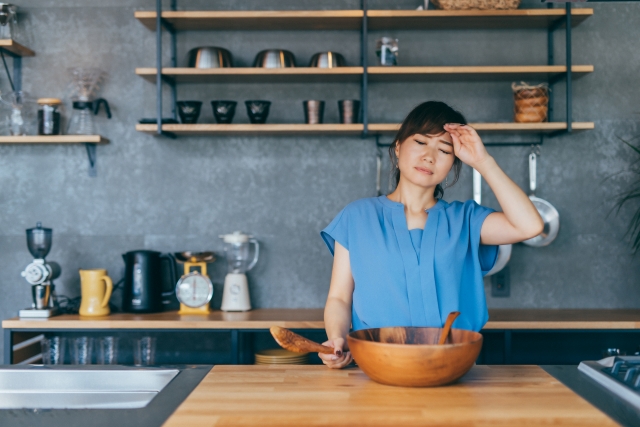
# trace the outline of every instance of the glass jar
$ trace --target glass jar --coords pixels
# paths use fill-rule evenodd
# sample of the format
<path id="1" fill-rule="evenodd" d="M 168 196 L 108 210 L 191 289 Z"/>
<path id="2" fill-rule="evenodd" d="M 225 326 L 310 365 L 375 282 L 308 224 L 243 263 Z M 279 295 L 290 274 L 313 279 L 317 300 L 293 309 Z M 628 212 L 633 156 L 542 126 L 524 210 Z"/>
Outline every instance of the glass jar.
<path id="1" fill-rule="evenodd" d="M 398 43 L 398 39 L 393 38 L 389 37 L 383 37 L 378 39 L 376 43 L 376 53 L 379 61 L 379 65 L 384 66 L 398 66 L 398 52 L 399 48 Z"/>
<path id="2" fill-rule="evenodd" d="M 60 135 L 61 131 L 61 121 L 62 103 L 60 99 L 54 98 L 41 98 L 37 100 L 38 106 L 38 111 L 37 115 L 38 121 L 38 135 Z"/>

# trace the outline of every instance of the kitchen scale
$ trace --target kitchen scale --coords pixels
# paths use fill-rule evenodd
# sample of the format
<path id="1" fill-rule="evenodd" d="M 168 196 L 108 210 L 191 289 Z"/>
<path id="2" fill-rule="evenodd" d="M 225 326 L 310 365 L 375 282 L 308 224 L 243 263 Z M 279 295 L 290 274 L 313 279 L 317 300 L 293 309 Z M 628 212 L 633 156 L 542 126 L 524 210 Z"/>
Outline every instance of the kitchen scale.
<path id="1" fill-rule="evenodd" d="M 209 304 L 213 295 L 213 285 L 210 279 L 207 275 L 207 263 L 215 262 L 215 255 L 211 252 L 194 253 L 186 251 L 174 254 L 176 260 L 184 265 L 184 274 L 177 283 L 175 291 L 176 296 L 180 304 L 179 314 L 210 314 L 210 309 Z"/>

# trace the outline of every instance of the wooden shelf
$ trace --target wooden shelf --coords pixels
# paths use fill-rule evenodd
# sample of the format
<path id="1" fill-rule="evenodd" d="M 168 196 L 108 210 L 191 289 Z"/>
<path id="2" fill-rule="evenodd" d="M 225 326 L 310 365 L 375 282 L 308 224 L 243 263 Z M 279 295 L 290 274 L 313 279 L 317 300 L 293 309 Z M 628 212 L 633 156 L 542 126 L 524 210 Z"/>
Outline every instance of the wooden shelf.
<path id="1" fill-rule="evenodd" d="M 363 72 L 363 67 L 316 68 L 306 67 L 271 69 L 249 67 L 201 69 L 186 68 L 163 68 L 162 72 L 165 77 L 180 83 L 272 83 L 359 82 Z M 368 67 L 369 78 L 370 82 L 419 81 L 502 80 L 523 79 L 548 80 L 566 73 L 566 66 L 533 66 L 454 66 Z M 156 83 L 156 67 L 136 68 L 136 74 L 153 83 Z M 572 70 L 575 79 L 594 71 L 594 65 L 573 65 Z"/>
<path id="2" fill-rule="evenodd" d="M 368 68 L 369 82 L 420 81 L 449 81 L 496 80 L 530 79 L 539 80 L 547 80 L 565 73 L 568 67 L 562 65 L 550 66 L 532 66 L 420 66 L 404 67 L 400 66 L 390 67 L 377 66 Z M 578 78 L 594 71 L 594 65 L 572 65 L 572 73 L 574 78 Z"/>
<path id="3" fill-rule="evenodd" d="M 28 135 L 26 136 L 0 136 L 0 144 L 79 144 L 84 143 L 105 144 L 109 142 L 109 140 L 99 135 L 58 135 L 52 136 Z"/>
<path id="4" fill-rule="evenodd" d="M 11 39 L 0 39 L 0 48 L 1 48 L 17 56 L 22 57 L 30 57 L 35 56 L 35 52 L 28 48 L 18 43 Z"/>
<path id="5" fill-rule="evenodd" d="M 223 135 L 246 134 L 253 134 L 265 136 L 287 134 L 339 134 L 356 135 L 363 132 L 363 124 L 319 124 L 315 125 L 303 124 L 268 124 L 166 124 L 162 126 L 163 131 L 173 133 L 177 135 Z M 157 133 L 157 125 L 153 124 L 136 124 L 136 131 L 152 134 Z"/>
<path id="6" fill-rule="evenodd" d="M 162 126 L 163 131 L 185 136 L 209 135 L 258 134 L 262 135 L 295 134 L 339 134 L 352 135 L 361 133 L 363 129 L 363 124 L 320 124 L 316 125 L 300 124 L 166 124 Z M 517 133 L 549 133 L 557 131 L 566 130 L 566 122 L 548 122 L 546 123 L 470 123 L 476 130 L 484 132 Z M 397 132 L 400 124 L 389 124 L 371 123 L 368 127 L 370 133 L 384 134 Z M 136 131 L 152 134 L 157 133 L 157 124 L 137 124 Z M 592 130 L 595 126 L 593 122 L 573 122 L 572 131 Z"/>
<path id="7" fill-rule="evenodd" d="M 470 123 L 468 124 L 478 131 L 487 132 L 514 133 L 549 133 L 568 129 L 565 122 L 526 123 L 485 123 Z M 369 124 L 368 128 L 370 133 L 396 133 L 401 124 L 381 124 Z M 593 122 L 572 122 L 572 131 L 592 130 L 595 126 Z"/>
<path id="8" fill-rule="evenodd" d="M 162 18 L 177 30 L 360 30 L 362 23 L 363 12 L 359 10 L 342 10 L 306 11 L 297 10 L 293 11 L 162 11 Z M 537 8 L 533 9 L 499 10 L 428 10 L 424 11 L 408 10 L 368 10 L 368 25 L 370 30 L 401 29 L 461 29 L 484 28 L 490 29 L 499 28 L 546 28 L 557 20 L 564 18 L 566 14 L 564 9 Z M 155 31 L 156 11 L 136 11 L 133 16 L 149 29 Z M 572 26 L 578 25 L 593 14 L 593 9 L 587 8 L 572 9 Z"/>
<path id="9" fill-rule="evenodd" d="M 357 30 L 361 28 L 363 14 L 362 10 L 348 10 L 304 11 L 297 10 L 293 11 L 162 11 L 162 18 L 177 30 Z M 156 11 L 136 11 L 133 16 L 149 29 L 155 31 L 156 17 Z"/>
<path id="10" fill-rule="evenodd" d="M 433 29 L 477 29 L 484 28 L 488 29 L 525 28 L 547 28 L 554 22 L 565 17 L 566 13 L 564 8 L 560 9 L 537 8 L 536 9 L 496 10 L 427 10 L 423 11 L 407 10 L 371 10 L 367 12 L 369 30 L 404 29 L 418 30 Z M 588 8 L 572 9 L 572 27 L 578 25 L 593 14 L 593 9 Z"/>
<path id="11" fill-rule="evenodd" d="M 303 82 L 307 83 L 320 82 L 359 82 L 363 72 L 363 67 L 316 68 L 312 67 L 280 68 L 268 68 L 239 67 L 235 68 L 217 68 L 207 69 L 185 68 L 162 68 L 162 75 L 181 83 L 275 83 L 298 83 Z M 157 68 L 136 68 L 136 74 L 151 82 L 156 83 Z"/>

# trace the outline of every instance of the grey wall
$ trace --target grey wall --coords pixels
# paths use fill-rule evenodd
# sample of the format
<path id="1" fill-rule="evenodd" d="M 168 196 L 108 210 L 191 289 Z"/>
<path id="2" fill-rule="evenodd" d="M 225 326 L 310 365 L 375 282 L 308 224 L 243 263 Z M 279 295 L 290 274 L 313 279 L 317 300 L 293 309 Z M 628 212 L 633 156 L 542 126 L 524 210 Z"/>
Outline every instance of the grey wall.
<path id="1" fill-rule="evenodd" d="M 322 307 L 327 293 L 332 260 L 318 233 L 349 201 L 375 195 L 375 142 L 354 137 L 184 137 L 174 140 L 137 133 L 134 126 L 140 117 L 153 117 L 155 110 L 155 86 L 134 75 L 134 67 L 154 66 L 155 36 L 132 17 L 135 9 L 153 9 L 152 0 L 22 0 L 22 40 L 36 51 L 36 57 L 23 59 L 23 88 L 37 97 L 66 96 L 67 66 L 88 65 L 103 67 L 110 75 L 101 94 L 112 103 L 113 120 L 98 119 L 102 134 L 112 142 L 98 148 L 98 177 L 89 178 L 84 146 L 0 145 L 0 318 L 12 317 L 30 302 L 30 288 L 19 275 L 30 259 L 23 231 L 39 221 L 54 230 L 54 243 L 49 258 L 62 264 L 59 292 L 71 296 L 79 295 L 78 268 L 107 268 L 114 279 L 122 277 L 121 253 L 141 247 L 163 251 L 222 249 L 218 234 L 239 230 L 251 231 L 263 244 L 262 258 L 249 276 L 254 307 Z M 560 212 L 562 225 L 557 241 L 542 250 L 515 244 L 511 264 L 511 298 L 488 298 L 490 307 L 574 307 L 607 308 L 640 307 L 640 264 L 623 236 L 632 211 L 625 209 L 619 216 L 609 215 L 617 194 L 631 184 L 629 174 L 615 175 L 629 167 L 635 156 L 615 138 L 637 136 L 640 89 L 637 83 L 640 4 L 592 4 L 596 14 L 574 30 L 574 63 L 595 65 L 595 72 L 574 82 L 574 116 L 576 121 L 595 121 L 597 130 L 545 140 L 539 164 L 539 196 L 551 201 Z M 402 65 L 544 64 L 546 60 L 546 34 L 543 30 L 501 31 L 393 31 L 383 32 L 400 38 Z M 445 100 L 462 111 L 470 121 L 511 121 L 512 102 L 509 82 L 372 84 L 370 95 L 370 121 L 398 123 L 415 104 L 428 99 Z M 358 84 L 282 84 L 180 85 L 178 98 L 205 100 L 201 122 L 213 122 L 209 99 L 272 99 L 271 123 L 303 122 L 302 99 L 327 100 L 326 122 L 337 122 L 337 99 L 360 97 Z M 351 65 L 358 64 L 359 32 L 246 32 L 192 32 L 179 34 L 178 49 L 181 60 L 189 48 L 206 43 L 230 48 L 240 65 L 249 64 L 257 51 L 274 46 L 292 50 L 302 65 L 317 51 L 332 49 L 343 53 Z M 500 165 L 523 188 L 527 185 L 527 148 L 490 148 Z M 466 168 L 459 183 L 445 195 L 448 200 L 471 198 L 471 175 Z M 228 2 L 181 2 L 189 8 L 260 8 L 263 2 L 243 2 L 240 7 Z M 269 8 L 318 8 L 317 2 L 272 1 Z M 218 305 L 224 272 L 223 260 L 212 265 Z M 357 8 L 360 2 L 326 2 L 319 7 Z M 486 185 L 483 194 L 487 205 L 499 207 Z M 373 44 L 382 31 L 370 35 L 369 61 L 374 61 Z M 563 85 L 557 85 L 557 108 L 562 111 Z M 397 1 L 392 7 L 415 7 L 419 2 Z M 235 123 L 248 122 L 240 104 Z M 0 90 L 8 91 L 7 79 L 0 74 Z M 557 54 L 563 59 L 560 31 Z M 538 8 L 538 1 L 524 4 Z"/>

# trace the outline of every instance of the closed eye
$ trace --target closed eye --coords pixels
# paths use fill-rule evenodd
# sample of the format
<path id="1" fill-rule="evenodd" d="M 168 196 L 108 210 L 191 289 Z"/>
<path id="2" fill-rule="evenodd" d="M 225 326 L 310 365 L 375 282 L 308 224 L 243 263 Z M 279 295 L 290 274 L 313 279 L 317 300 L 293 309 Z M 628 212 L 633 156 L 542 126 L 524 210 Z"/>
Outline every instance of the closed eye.
<path id="1" fill-rule="evenodd" d="M 444 150 L 440 149 L 439 151 L 440 151 L 448 155 L 452 153 L 450 152 L 448 152 Z"/>

